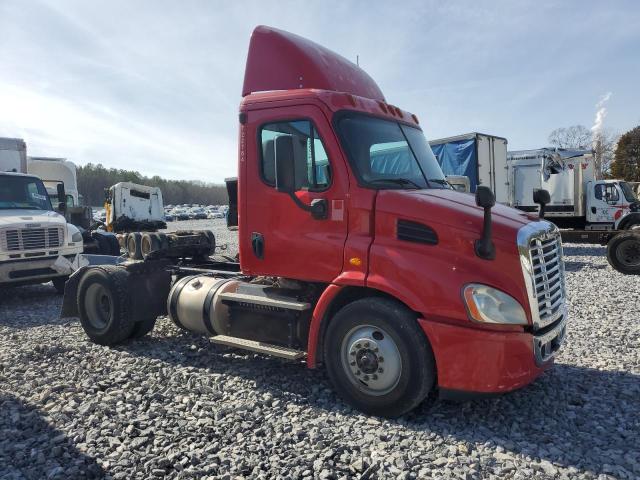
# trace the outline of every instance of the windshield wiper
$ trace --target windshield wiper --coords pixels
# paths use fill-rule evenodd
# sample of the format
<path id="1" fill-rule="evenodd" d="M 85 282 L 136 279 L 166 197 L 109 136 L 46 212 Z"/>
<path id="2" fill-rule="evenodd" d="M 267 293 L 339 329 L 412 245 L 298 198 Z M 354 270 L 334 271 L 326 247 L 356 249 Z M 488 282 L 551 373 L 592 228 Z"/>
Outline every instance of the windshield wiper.
<path id="1" fill-rule="evenodd" d="M 431 182 L 445 186 L 448 186 L 449 188 L 453 188 L 451 184 L 445 179 L 428 179 L 428 182 L 431 183 Z"/>
<path id="2" fill-rule="evenodd" d="M 413 187 L 417 189 L 422 189 L 422 187 L 415 182 L 409 179 L 403 178 L 379 178 L 368 181 L 368 183 L 384 183 L 384 182 L 396 184 L 403 186 L 409 186 Z"/>

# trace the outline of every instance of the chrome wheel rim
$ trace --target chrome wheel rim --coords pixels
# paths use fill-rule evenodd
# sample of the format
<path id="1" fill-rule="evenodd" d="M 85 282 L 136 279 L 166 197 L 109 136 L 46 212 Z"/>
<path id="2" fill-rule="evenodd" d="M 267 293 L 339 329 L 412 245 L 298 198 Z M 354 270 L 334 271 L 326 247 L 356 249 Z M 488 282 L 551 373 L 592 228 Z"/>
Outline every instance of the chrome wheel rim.
<path id="1" fill-rule="evenodd" d="M 104 329 L 108 324 L 112 313 L 114 309 L 112 295 L 106 287 L 98 283 L 94 283 L 87 288 L 85 304 L 88 320 L 92 327 L 98 330 Z"/>
<path id="2" fill-rule="evenodd" d="M 367 394 L 377 396 L 386 394 L 394 389 L 400 380 L 402 369 L 402 361 L 399 349 L 391 336 L 384 330 L 378 327 L 370 325 L 361 325 L 351 329 L 345 336 L 341 346 L 341 358 L 344 371 L 348 378 L 358 389 Z"/>

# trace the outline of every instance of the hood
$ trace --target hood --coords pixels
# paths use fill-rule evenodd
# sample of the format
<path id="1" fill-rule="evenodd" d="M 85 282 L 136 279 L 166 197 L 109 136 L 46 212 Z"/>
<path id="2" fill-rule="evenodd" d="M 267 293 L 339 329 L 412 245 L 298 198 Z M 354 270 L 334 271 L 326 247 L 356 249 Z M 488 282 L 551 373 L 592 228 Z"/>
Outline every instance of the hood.
<path id="1" fill-rule="evenodd" d="M 28 223 L 30 228 L 37 228 L 43 226 L 53 226 L 64 225 L 66 222 L 65 218 L 61 215 L 53 211 L 18 209 L 2 209 L 0 212 L 0 228 L 14 226 L 24 226 Z"/>
<path id="2" fill-rule="evenodd" d="M 385 209 L 389 206 L 396 205 L 394 209 L 399 215 L 435 224 L 445 224 L 455 228 L 465 230 L 479 234 L 482 230 L 484 213 L 481 207 L 476 206 L 474 195 L 446 189 L 427 189 L 423 190 L 380 190 L 376 204 L 377 208 Z M 538 221 L 539 217 L 497 203 L 492 209 L 492 236 L 510 242 L 515 242 L 518 230 L 523 226 L 533 221 Z"/>

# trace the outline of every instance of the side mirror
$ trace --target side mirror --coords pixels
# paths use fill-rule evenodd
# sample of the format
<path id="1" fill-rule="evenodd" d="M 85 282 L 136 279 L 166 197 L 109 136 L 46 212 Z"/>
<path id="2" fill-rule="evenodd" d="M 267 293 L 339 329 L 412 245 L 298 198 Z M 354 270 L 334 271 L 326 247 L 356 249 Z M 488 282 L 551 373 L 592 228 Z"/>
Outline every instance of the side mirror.
<path id="1" fill-rule="evenodd" d="M 488 260 L 493 260 L 495 257 L 495 247 L 491 239 L 492 233 L 492 228 L 491 209 L 495 204 L 495 196 L 491 189 L 485 186 L 478 186 L 476 190 L 476 194 L 475 198 L 477 206 L 482 207 L 484 211 L 483 222 L 483 228 L 481 238 L 475 241 L 475 252 L 478 257 Z"/>
<path id="2" fill-rule="evenodd" d="M 551 201 L 549 192 L 544 189 L 533 189 L 533 199 L 534 203 L 540 204 L 539 217 L 540 219 L 544 219 L 545 215 L 545 206 Z"/>
<path id="3" fill-rule="evenodd" d="M 547 190 L 543 189 L 534 189 L 533 194 L 533 199 L 534 203 L 547 205 L 551 201 L 549 192 Z"/>
<path id="4" fill-rule="evenodd" d="M 66 210 L 66 194 L 64 184 L 58 182 L 57 187 L 57 194 L 59 202 L 58 206 L 58 210 L 61 212 L 65 212 Z"/>
<path id="5" fill-rule="evenodd" d="M 276 187 L 277 191 L 290 194 L 295 193 L 295 165 L 293 141 L 293 137 L 288 135 L 281 135 L 275 138 L 274 145 Z"/>
<path id="6" fill-rule="evenodd" d="M 489 187 L 483 186 L 478 186 L 476 190 L 476 195 L 475 197 L 476 205 L 483 208 L 492 208 L 495 204 L 495 195 Z"/>

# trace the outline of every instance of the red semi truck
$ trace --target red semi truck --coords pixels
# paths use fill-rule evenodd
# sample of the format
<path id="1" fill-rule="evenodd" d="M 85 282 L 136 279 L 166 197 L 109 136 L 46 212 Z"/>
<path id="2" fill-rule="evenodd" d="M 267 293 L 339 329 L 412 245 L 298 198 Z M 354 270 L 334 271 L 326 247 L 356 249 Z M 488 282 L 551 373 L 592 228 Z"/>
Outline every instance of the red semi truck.
<path id="1" fill-rule="evenodd" d="M 230 198 L 229 225 L 239 227 L 239 262 L 201 255 L 177 259 L 161 249 L 148 254 L 143 262 L 81 268 L 67 282 L 63 311 L 64 316 L 79 316 L 87 335 L 98 344 L 113 345 L 149 332 L 158 316 L 168 314 L 180 327 L 210 336 L 212 342 L 305 362 L 311 369 L 323 364 L 337 392 L 357 408 L 376 415 L 398 416 L 416 407 L 433 389 L 445 397 L 503 393 L 528 385 L 550 366 L 565 336 L 567 316 L 561 239 L 555 226 L 527 213 L 499 205 L 490 190 L 481 187 L 475 196 L 450 189 L 414 115 L 388 103 L 378 86 L 362 69 L 340 56 L 299 36 L 264 26 L 256 28 L 251 38 L 239 116 L 238 178 L 226 180 Z"/>

